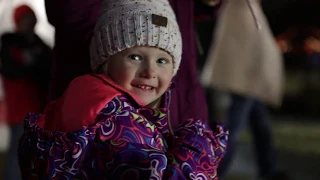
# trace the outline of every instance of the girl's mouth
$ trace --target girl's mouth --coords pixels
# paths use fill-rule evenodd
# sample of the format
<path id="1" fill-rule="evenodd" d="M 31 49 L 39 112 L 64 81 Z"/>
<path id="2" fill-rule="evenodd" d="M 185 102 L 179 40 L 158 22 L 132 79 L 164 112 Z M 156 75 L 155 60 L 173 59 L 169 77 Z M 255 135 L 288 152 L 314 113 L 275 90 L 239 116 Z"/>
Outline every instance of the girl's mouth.
<path id="1" fill-rule="evenodd" d="M 155 87 L 147 85 L 133 85 L 134 87 L 144 90 L 151 90 L 155 89 Z"/>

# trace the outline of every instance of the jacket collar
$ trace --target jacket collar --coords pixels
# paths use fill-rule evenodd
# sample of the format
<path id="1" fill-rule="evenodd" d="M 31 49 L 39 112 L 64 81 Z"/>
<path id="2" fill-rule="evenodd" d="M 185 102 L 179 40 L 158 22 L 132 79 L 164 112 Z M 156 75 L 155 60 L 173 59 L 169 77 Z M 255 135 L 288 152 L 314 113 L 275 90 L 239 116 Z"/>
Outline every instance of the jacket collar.
<path id="1" fill-rule="evenodd" d="M 110 78 L 103 74 L 91 74 L 91 75 L 96 77 L 100 79 L 111 86 L 124 93 L 130 96 L 139 107 L 145 107 L 146 105 L 140 102 L 138 98 L 133 94 L 127 90 L 117 84 L 112 80 Z M 159 107 L 162 108 L 168 108 L 170 105 L 171 94 L 171 90 L 175 88 L 175 86 L 176 86 L 174 82 L 171 82 L 171 83 L 164 95 L 162 97 L 163 99 L 161 100 L 166 102 L 162 103 L 161 102 L 162 106 L 164 103 L 164 107 Z"/>

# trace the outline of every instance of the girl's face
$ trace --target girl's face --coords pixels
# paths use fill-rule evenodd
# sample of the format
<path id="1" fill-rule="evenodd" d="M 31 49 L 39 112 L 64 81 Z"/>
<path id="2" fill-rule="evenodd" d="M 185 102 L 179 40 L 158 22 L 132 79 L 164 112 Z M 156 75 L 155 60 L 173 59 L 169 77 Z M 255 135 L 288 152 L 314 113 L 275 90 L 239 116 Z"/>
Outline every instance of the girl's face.
<path id="1" fill-rule="evenodd" d="M 112 56 L 110 56 L 108 61 L 103 68 L 103 72 L 119 85 L 124 88 L 135 96 L 139 101 L 145 105 L 154 106 L 155 102 L 158 102 L 160 97 L 163 95 L 169 86 L 173 77 L 173 69 L 174 65 L 172 56 L 167 53 L 167 52 L 155 47 L 134 47 L 122 51 Z"/>

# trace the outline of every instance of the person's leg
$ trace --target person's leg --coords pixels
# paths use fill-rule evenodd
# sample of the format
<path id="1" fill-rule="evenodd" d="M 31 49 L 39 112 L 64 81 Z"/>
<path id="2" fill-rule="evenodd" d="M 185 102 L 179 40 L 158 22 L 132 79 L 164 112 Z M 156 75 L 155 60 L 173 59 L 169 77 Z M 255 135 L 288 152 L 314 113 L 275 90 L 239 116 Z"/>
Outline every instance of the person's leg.
<path id="1" fill-rule="evenodd" d="M 11 127 L 11 141 L 9 150 L 5 157 L 6 159 L 5 164 L 4 179 L 7 180 L 19 180 L 21 179 L 20 168 L 19 168 L 17 152 L 18 151 L 19 141 L 23 133 L 23 124 L 19 124 Z"/>
<path id="2" fill-rule="evenodd" d="M 250 115 L 249 121 L 251 132 L 252 130 L 254 145 L 255 145 L 256 157 L 258 166 L 259 174 L 262 177 L 267 177 L 271 176 L 275 173 L 276 169 L 277 160 L 276 153 L 273 143 L 270 125 L 268 111 L 264 104 L 258 101 L 254 101 Z"/>
<path id="3" fill-rule="evenodd" d="M 225 156 L 222 160 L 218 168 L 218 173 L 219 177 L 222 177 L 226 174 L 234 155 L 239 138 L 244 128 L 245 128 L 249 113 L 250 113 L 253 100 L 252 98 L 242 96 L 233 94 L 232 96 L 231 94 L 231 104 L 228 110 L 227 115 L 226 124 L 229 131 L 228 143 L 227 144 L 226 154 Z"/>

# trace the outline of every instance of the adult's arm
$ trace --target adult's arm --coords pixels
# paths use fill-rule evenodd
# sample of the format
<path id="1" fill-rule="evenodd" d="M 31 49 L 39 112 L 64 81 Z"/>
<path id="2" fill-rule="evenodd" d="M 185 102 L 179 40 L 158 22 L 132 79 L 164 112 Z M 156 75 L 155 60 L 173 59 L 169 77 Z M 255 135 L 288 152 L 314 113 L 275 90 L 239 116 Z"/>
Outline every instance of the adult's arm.
<path id="1" fill-rule="evenodd" d="M 204 93 L 202 88 L 200 84 L 197 72 L 196 59 L 196 46 L 195 42 L 194 21 L 194 0 L 169 0 L 176 14 L 179 26 L 181 31 L 183 43 L 183 51 L 181 64 L 178 72 L 176 78 L 175 76 L 176 87 L 173 91 L 170 109 L 171 109 L 171 115 L 172 125 L 176 127 L 183 122 L 183 120 L 191 118 L 197 118 L 205 120 L 208 120 L 208 116 L 207 105 Z"/>
<path id="2" fill-rule="evenodd" d="M 100 8 L 101 0 L 66 0 L 62 1 L 50 0 L 46 0 L 45 3 L 48 20 L 55 28 L 55 40 L 53 65 L 52 69 L 51 92 L 51 100 L 55 99 L 62 95 L 68 84 L 76 77 L 90 72 L 89 44 Z"/>

